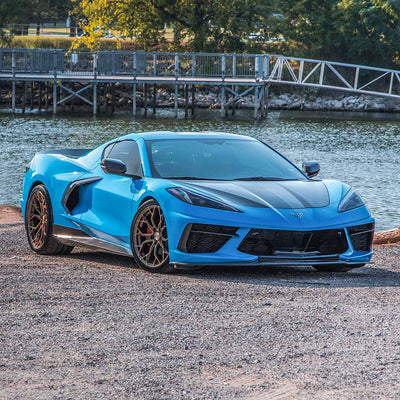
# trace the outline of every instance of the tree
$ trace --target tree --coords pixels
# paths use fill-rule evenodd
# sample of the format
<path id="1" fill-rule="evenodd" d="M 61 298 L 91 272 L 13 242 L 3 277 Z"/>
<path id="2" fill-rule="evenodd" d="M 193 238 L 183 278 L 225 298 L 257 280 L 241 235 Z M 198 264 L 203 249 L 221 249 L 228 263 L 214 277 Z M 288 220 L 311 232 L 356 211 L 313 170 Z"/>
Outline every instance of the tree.
<path id="1" fill-rule="evenodd" d="M 17 0 L 1 0 L 0 3 L 0 45 L 9 42 L 10 36 L 5 34 L 4 29 L 11 23 L 15 22 L 17 18 L 18 12 L 20 9 L 20 2 Z"/>
<path id="2" fill-rule="evenodd" d="M 363 63 L 386 66 L 392 64 L 397 57 L 400 47 L 400 29 L 399 25 L 400 5 L 398 0 L 281 0 L 279 5 L 284 15 L 282 30 L 285 38 L 299 42 L 305 47 L 305 57 L 323 58 L 358 63 Z"/>
<path id="3" fill-rule="evenodd" d="M 341 16 L 339 29 L 341 34 L 342 46 L 345 50 L 343 56 L 347 59 L 369 64 L 386 66 L 392 64 L 397 56 L 400 49 L 399 2 L 390 1 L 372 0 L 368 1 L 362 0 L 341 0 L 337 6 Z"/>
<path id="4" fill-rule="evenodd" d="M 258 31 L 272 10 L 272 0 L 233 0 L 226 2 L 219 0 L 80 0 L 76 0 L 79 11 L 87 21 L 85 29 L 89 36 L 85 40 L 93 47 L 97 45 L 100 35 L 107 29 L 114 29 L 129 37 L 136 36 L 138 44 L 146 48 L 163 40 L 167 27 L 172 27 L 174 31 L 174 46 L 176 50 L 184 44 L 194 51 L 209 50 L 230 50 L 239 48 L 246 34 L 254 31 Z"/>
<path id="5" fill-rule="evenodd" d="M 72 8 L 71 0 L 19 0 L 21 3 L 21 11 L 18 17 L 19 22 L 25 24 L 36 23 L 37 27 L 37 34 L 39 34 L 41 24 L 52 21 L 61 20 L 65 21 L 68 15 L 68 13 Z"/>

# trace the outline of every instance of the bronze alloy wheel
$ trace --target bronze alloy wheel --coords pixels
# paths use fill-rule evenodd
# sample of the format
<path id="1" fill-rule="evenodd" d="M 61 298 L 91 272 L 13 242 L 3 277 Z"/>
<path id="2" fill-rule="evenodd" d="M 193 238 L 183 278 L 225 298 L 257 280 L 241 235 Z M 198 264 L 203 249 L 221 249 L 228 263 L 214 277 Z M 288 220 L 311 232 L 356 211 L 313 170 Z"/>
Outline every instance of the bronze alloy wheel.
<path id="1" fill-rule="evenodd" d="M 32 189 L 27 202 L 25 217 L 25 225 L 29 243 L 32 250 L 40 254 L 68 254 L 74 247 L 62 243 L 52 235 L 52 211 L 50 197 L 44 185 L 37 185 Z"/>
<path id="2" fill-rule="evenodd" d="M 168 242 L 167 229 L 164 215 L 160 206 L 155 200 L 150 200 L 140 206 L 133 222 L 131 236 L 132 251 L 135 259 L 139 266 L 149 271 L 170 272 L 169 259 Z"/>
<path id="3" fill-rule="evenodd" d="M 27 231 L 30 242 L 33 248 L 38 250 L 43 247 L 45 242 L 48 224 L 48 211 L 45 196 L 42 191 L 36 190 L 32 195 L 29 202 L 27 212 Z"/>

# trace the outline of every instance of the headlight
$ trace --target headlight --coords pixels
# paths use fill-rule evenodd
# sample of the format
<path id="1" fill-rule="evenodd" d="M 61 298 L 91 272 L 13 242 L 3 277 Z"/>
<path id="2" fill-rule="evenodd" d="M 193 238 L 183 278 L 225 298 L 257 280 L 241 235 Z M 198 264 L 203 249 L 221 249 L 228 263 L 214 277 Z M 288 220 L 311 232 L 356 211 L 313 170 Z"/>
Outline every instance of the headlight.
<path id="1" fill-rule="evenodd" d="M 179 187 L 175 187 L 171 188 L 167 188 L 166 190 L 175 197 L 187 203 L 197 206 L 205 207 L 223 210 L 230 211 L 238 212 L 242 212 L 234 207 L 227 204 L 223 202 L 193 192 Z"/>
<path id="2" fill-rule="evenodd" d="M 364 203 L 360 196 L 352 189 L 350 189 L 345 195 L 341 201 L 338 207 L 338 212 L 342 212 L 354 209 L 360 207 L 364 205 Z"/>

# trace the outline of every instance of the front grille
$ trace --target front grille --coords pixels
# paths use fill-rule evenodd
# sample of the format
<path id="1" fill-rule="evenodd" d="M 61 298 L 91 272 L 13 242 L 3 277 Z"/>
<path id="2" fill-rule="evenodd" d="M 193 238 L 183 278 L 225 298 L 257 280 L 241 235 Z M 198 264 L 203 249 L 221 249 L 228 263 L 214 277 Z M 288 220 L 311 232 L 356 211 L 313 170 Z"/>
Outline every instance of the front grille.
<path id="1" fill-rule="evenodd" d="M 344 230 L 342 229 L 336 229 L 313 231 L 291 231 L 279 230 L 257 229 L 252 229 L 239 246 L 238 250 L 244 253 L 260 256 L 272 255 L 276 252 L 311 253 L 319 255 L 326 255 L 341 254 L 347 250 L 348 246 Z"/>
<path id="2" fill-rule="evenodd" d="M 234 227 L 204 224 L 188 224 L 186 227 L 182 235 L 178 248 L 178 250 L 189 253 L 213 253 L 217 251 L 228 242 L 231 237 L 234 236 L 238 228 Z"/>
<path id="3" fill-rule="evenodd" d="M 371 251 L 372 247 L 372 243 L 374 234 L 374 227 L 375 229 L 374 222 L 370 224 L 366 224 L 347 228 L 354 250 L 359 251 Z"/>

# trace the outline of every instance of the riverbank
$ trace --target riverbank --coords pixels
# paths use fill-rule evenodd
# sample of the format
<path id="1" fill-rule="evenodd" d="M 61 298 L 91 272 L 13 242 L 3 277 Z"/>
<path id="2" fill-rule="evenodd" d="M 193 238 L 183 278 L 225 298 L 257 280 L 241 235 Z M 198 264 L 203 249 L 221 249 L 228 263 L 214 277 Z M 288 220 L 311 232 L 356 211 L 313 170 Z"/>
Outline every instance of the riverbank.
<path id="1" fill-rule="evenodd" d="M 268 110 L 342 111 L 357 112 L 371 112 L 396 113 L 400 112 L 400 101 L 384 97 L 350 94 L 340 92 L 321 90 L 309 90 L 303 91 L 294 89 L 290 92 L 285 92 L 284 88 L 272 87 L 268 96 Z M 25 111 L 33 110 L 52 111 L 52 89 L 47 86 L 28 82 L 26 88 L 21 82 L 17 82 L 16 89 L 16 108 Z M 103 85 L 98 94 L 98 104 L 99 112 L 132 111 L 132 84 L 117 83 Z M 154 92 L 152 85 L 148 85 L 148 91 L 136 90 L 136 103 L 138 108 L 144 108 L 146 104 L 148 108 L 174 108 L 175 102 L 175 94 L 171 87 L 159 85 Z M 197 86 L 193 97 L 195 108 L 208 109 L 219 109 L 221 105 L 221 89 L 217 86 L 211 87 Z M 79 98 L 74 98 L 66 104 L 61 105 L 59 109 L 64 112 L 92 112 L 92 108 Z M 0 97 L 1 101 L 0 108 L 11 109 L 12 103 L 12 96 L 11 83 L 2 83 L 0 87 Z M 234 109 L 253 109 L 255 100 L 254 94 L 248 94 L 240 98 L 236 99 L 234 103 Z M 178 93 L 177 103 L 179 108 L 186 108 L 186 96 L 182 86 Z M 226 91 L 225 100 L 227 111 L 232 110 L 231 95 Z M 192 93 L 190 92 L 187 99 L 187 107 L 192 108 Z M 75 86 L 71 85 L 70 90 L 76 90 Z M 61 91 L 58 96 L 62 95 Z"/>

